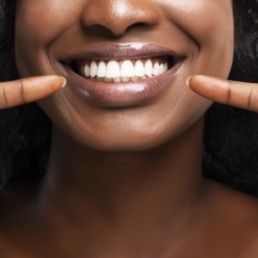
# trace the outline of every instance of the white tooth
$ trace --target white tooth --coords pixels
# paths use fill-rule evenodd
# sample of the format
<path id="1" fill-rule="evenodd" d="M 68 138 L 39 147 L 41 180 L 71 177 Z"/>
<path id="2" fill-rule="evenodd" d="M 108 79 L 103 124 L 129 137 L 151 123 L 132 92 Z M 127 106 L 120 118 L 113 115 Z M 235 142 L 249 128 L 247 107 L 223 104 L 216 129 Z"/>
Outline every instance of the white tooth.
<path id="1" fill-rule="evenodd" d="M 97 77 L 104 78 L 102 77 L 106 77 L 106 66 L 105 62 L 101 61 L 98 66 L 97 75 Z"/>
<path id="2" fill-rule="evenodd" d="M 157 61 L 154 65 L 152 74 L 155 76 L 159 75 L 159 65 Z"/>
<path id="3" fill-rule="evenodd" d="M 134 71 L 134 66 L 132 62 L 133 61 L 127 60 L 126 60 L 122 62 L 121 69 L 121 77 L 133 77 L 135 76 Z"/>
<path id="4" fill-rule="evenodd" d="M 165 72 L 168 71 L 168 63 L 167 62 L 164 64 L 164 68 Z"/>
<path id="5" fill-rule="evenodd" d="M 144 66 L 142 61 L 138 60 L 137 60 L 134 67 L 134 72 L 135 76 L 140 77 L 141 77 L 145 75 L 145 71 Z"/>
<path id="6" fill-rule="evenodd" d="M 165 73 L 164 72 L 164 66 L 165 65 L 161 64 L 159 66 L 159 74 Z"/>
<path id="7" fill-rule="evenodd" d="M 120 81 L 121 83 L 121 77 L 115 77 L 117 78 L 113 78 L 113 82 L 119 83 Z"/>
<path id="8" fill-rule="evenodd" d="M 145 67 L 145 74 L 149 77 L 153 76 L 152 75 L 153 65 L 151 60 L 149 59 L 148 59 L 145 64 L 144 69 Z"/>
<path id="9" fill-rule="evenodd" d="M 122 77 L 122 82 L 129 82 L 130 81 L 130 77 Z"/>
<path id="10" fill-rule="evenodd" d="M 90 75 L 92 78 L 96 76 L 97 74 L 97 67 L 98 69 L 97 64 L 95 61 L 93 61 L 90 66 Z"/>
<path id="11" fill-rule="evenodd" d="M 84 73 L 85 77 L 90 77 L 90 69 L 89 65 L 85 65 L 84 68 Z"/>
<path id="12" fill-rule="evenodd" d="M 114 61 L 109 61 L 107 65 L 106 73 L 106 77 L 109 78 L 121 77 L 120 76 L 120 68 L 118 62 Z"/>

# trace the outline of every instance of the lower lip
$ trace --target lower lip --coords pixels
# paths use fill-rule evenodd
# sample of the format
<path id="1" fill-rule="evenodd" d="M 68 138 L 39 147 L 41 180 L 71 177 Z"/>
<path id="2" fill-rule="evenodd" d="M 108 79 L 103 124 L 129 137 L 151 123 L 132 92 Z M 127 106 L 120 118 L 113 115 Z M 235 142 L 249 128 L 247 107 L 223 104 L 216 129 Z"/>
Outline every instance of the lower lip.
<path id="1" fill-rule="evenodd" d="M 145 79 L 133 82 L 123 83 L 111 83 L 99 82 L 93 81 L 79 75 L 72 70 L 68 67 L 66 67 L 68 81 L 72 82 L 71 87 L 73 88 L 87 99 L 91 103 L 94 105 L 104 107 L 123 107 L 135 105 L 144 103 L 149 100 L 154 98 L 163 92 L 172 81 L 175 78 L 176 72 L 179 68 L 182 62 L 178 63 L 172 68 L 166 72 L 158 76 Z"/>

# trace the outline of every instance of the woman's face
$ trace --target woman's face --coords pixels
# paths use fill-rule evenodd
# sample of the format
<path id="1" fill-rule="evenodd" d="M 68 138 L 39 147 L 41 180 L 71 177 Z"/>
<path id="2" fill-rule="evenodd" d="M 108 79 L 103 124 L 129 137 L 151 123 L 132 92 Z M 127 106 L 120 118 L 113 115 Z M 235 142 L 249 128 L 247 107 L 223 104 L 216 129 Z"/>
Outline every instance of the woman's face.
<path id="1" fill-rule="evenodd" d="M 18 70 L 21 77 L 51 74 L 58 74 L 67 78 L 68 84 L 62 91 L 39 102 L 39 104 L 57 126 L 78 142 L 94 148 L 108 150 L 142 150 L 154 147 L 177 137 L 188 129 L 201 118 L 211 103 L 192 92 L 186 84 L 187 77 L 194 74 L 203 74 L 226 78 L 231 67 L 233 52 L 233 25 L 232 0 L 92 0 L 18 0 L 16 23 L 16 53 Z"/>

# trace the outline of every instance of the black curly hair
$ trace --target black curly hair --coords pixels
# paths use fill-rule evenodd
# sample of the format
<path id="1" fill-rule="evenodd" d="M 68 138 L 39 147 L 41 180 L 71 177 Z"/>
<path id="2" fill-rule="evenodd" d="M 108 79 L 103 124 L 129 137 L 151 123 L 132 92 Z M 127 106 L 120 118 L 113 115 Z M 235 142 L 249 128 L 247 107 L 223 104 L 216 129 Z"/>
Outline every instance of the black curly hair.
<path id="1" fill-rule="evenodd" d="M 204 176 L 215 180 L 239 190 L 258 196 L 258 114 L 256 113 L 219 104 L 214 104 L 206 114 L 206 118 L 204 134 L 204 145 L 203 166 Z M 235 16 L 235 52 L 233 65 L 228 79 L 250 82 L 258 82 L 258 0 L 233 0 Z"/>
<path id="2" fill-rule="evenodd" d="M 214 104 L 207 112 L 206 117 L 204 140 L 203 168 L 204 176 L 215 180 L 234 188 L 258 196 L 258 114 L 218 104 Z M 51 122 L 35 103 L 0 111 L 0 188 L 11 182 L 28 177 L 40 177 L 44 174 L 49 154 L 51 138 Z M 229 78 L 235 80 L 254 82 L 258 82 L 258 0 L 233 0 L 236 33 L 235 38 L 236 45 L 233 65 Z M 14 59 L 14 24 L 16 0 L 0 0 L 0 82 L 18 78 Z"/>
<path id="3" fill-rule="evenodd" d="M 35 103 L 25 105 L 0 111 L 0 189 L 10 182 L 28 177 L 32 178 L 36 177 L 37 178 L 44 174 L 46 164 L 48 159 L 51 139 L 51 122 Z M 0 0 L 0 81 L 7 81 L 19 78 L 15 64 L 14 41 L 14 24 L 16 0 Z"/>

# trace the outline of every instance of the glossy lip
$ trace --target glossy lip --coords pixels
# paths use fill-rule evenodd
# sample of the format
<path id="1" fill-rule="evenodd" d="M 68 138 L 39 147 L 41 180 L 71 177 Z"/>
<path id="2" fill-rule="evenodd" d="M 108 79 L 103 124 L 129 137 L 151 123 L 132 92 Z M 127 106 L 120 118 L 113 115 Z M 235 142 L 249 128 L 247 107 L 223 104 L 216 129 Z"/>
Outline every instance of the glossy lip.
<path id="1" fill-rule="evenodd" d="M 173 56 L 182 59 L 183 57 L 174 51 L 159 45 L 152 44 L 138 43 L 112 44 L 108 43 L 95 44 L 97 45 L 88 46 L 87 48 L 79 49 L 71 54 L 68 54 L 66 58 L 62 59 L 62 62 L 66 63 L 72 60 L 86 59 L 97 60 L 113 60 L 134 59 L 138 59 L 156 56 Z"/>
<path id="2" fill-rule="evenodd" d="M 66 76 L 72 88 L 74 89 L 86 98 L 93 105 L 110 108 L 115 107 L 123 107 L 136 105 L 144 103 L 160 94 L 172 81 L 175 76 L 177 71 L 184 61 L 185 57 L 178 55 L 174 51 L 155 44 L 133 43 L 128 44 L 100 44 L 89 47 L 85 50 L 81 50 L 61 60 L 67 74 Z M 159 56 L 170 56 L 174 58 L 175 63 L 171 69 L 160 75 L 132 82 L 120 83 L 112 83 L 92 81 L 74 72 L 71 66 L 72 62 L 76 60 L 115 60 L 138 59 L 156 57 Z"/>

